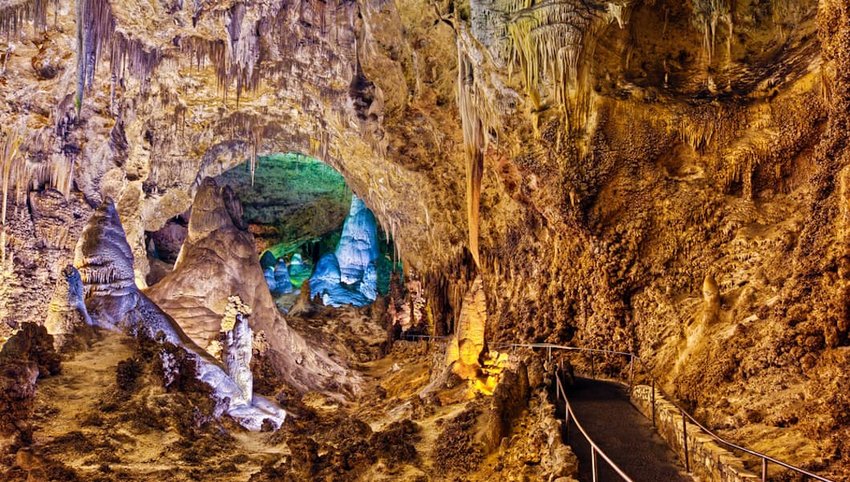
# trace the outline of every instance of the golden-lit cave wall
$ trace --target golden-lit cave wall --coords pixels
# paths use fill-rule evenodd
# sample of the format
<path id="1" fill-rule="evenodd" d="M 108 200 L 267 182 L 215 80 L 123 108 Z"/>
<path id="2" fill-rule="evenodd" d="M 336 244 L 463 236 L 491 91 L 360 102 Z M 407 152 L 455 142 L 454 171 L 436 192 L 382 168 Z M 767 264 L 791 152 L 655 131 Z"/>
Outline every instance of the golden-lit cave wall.
<path id="1" fill-rule="evenodd" d="M 764 42 L 772 35 L 781 46 L 757 58 L 736 41 L 730 46 L 735 62 L 700 60 L 699 41 L 679 58 L 691 60 L 671 69 L 666 88 L 660 85 L 666 56 L 652 37 L 643 41 L 634 35 L 662 29 L 665 8 L 682 9 L 672 3 L 654 2 L 656 24 L 646 23 L 653 15 L 642 7 L 631 12 L 631 19 L 643 18 L 640 28 L 608 31 L 597 43 L 588 131 L 575 142 L 564 142 L 558 115 L 538 115 L 538 136 L 525 120 L 503 119 L 499 142 L 487 150 L 481 217 L 483 274 L 491 308 L 489 336 L 498 340 L 533 339 L 638 351 L 673 392 L 694 405 L 699 415 L 734 437 L 801 463 L 823 455 L 838 473 L 848 464 L 844 452 L 848 334 L 846 246 L 847 85 L 846 60 L 848 7 L 840 2 L 798 3 L 807 8 L 794 35 L 788 36 L 787 23 L 774 18 L 766 28 L 738 23 L 741 38 Z M 701 293 L 705 280 L 717 281 L 721 299 L 716 313 Z M 694 25 L 671 22 L 665 28 L 687 32 Z M 736 14 L 752 23 L 742 1 Z"/>

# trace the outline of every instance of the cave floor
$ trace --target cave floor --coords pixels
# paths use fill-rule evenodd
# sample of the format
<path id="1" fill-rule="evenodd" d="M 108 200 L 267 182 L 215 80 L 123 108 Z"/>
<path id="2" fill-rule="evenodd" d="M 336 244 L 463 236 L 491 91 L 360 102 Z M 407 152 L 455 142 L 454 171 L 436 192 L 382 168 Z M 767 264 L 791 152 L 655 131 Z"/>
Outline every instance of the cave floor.
<path id="1" fill-rule="evenodd" d="M 33 420 L 33 449 L 38 465 L 53 474 L 48 480 L 147 481 L 187 481 L 191 480 L 260 481 L 277 479 L 262 474 L 288 458 L 296 458 L 297 444 L 305 435 L 323 443 L 345 434 L 346 423 L 365 423 L 375 434 L 412 421 L 419 428 L 412 440 L 416 455 L 409 459 L 391 461 L 382 454 L 333 480 L 494 480 L 511 480 L 528 470 L 537 450 L 530 439 L 536 426 L 530 412 L 520 417 L 510 448 L 486 457 L 478 453 L 473 469 L 447 471 L 436 440 L 455 416 L 472 408 L 480 410 L 490 398 L 471 395 L 465 383 L 436 391 L 428 403 L 418 396 L 431 380 L 432 367 L 442 364 L 442 347 L 422 342 L 397 342 L 389 354 L 375 356 L 385 335 L 361 310 L 325 312 L 320 319 L 300 320 L 300 329 L 312 325 L 311 335 L 334 345 L 362 379 L 357 397 L 342 401 L 334 394 L 307 393 L 300 399 L 313 415 L 306 416 L 292 412 L 286 428 L 274 433 L 249 433 L 227 418 L 197 425 L 198 397 L 164 390 L 149 367 L 143 369 L 134 388 L 120 387 L 119 364 L 136 356 L 132 338 L 103 331 L 90 348 L 63 362 L 61 374 L 39 381 Z M 5 454 L 0 461 L 0 480 L 27 481 L 28 472 L 19 467 L 14 454 Z"/>

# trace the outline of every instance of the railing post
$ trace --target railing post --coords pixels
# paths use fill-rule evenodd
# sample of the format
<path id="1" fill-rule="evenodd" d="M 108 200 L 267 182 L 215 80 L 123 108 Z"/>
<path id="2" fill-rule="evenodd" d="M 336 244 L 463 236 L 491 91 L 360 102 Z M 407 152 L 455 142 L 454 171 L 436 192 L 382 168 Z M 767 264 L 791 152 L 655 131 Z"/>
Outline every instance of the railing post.
<path id="1" fill-rule="evenodd" d="M 655 382 L 654 377 L 651 381 L 651 403 L 652 421 L 654 428 L 656 425 L 656 401 Z"/>
<path id="2" fill-rule="evenodd" d="M 598 482 L 598 471 L 597 458 L 596 449 L 591 443 L 592 466 L 592 478 L 593 482 Z"/>
<path id="3" fill-rule="evenodd" d="M 566 443 L 569 444 L 570 428 L 570 412 L 568 407 L 565 407 L 565 435 Z"/>
<path id="4" fill-rule="evenodd" d="M 766 458 L 762 458 L 762 474 L 761 478 L 762 482 L 767 482 L 767 466 L 768 462 Z"/>
<path id="5" fill-rule="evenodd" d="M 595 372 L 594 353 L 592 352 L 590 353 L 591 365 L 591 379 L 595 379 Z"/>
<path id="6" fill-rule="evenodd" d="M 687 425 L 687 420 L 684 411 L 680 409 L 682 417 L 683 427 L 683 436 L 684 458 L 686 472 L 690 473 L 689 458 L 688 448 Z"/>
<path id="7" fill-rule="evenodd" d="M 548 361 L 551 362 L 552 356 L 552 351 L 551 347 L 547 347 L 548 357 Z"/>

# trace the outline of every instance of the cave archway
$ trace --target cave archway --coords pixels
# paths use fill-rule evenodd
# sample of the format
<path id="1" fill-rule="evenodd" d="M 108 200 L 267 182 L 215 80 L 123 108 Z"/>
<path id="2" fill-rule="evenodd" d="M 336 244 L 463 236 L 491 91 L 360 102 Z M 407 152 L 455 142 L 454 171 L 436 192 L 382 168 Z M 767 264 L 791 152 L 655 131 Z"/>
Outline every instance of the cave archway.
<path id="1" fill-rule="evenodd" d="M 305 282 L 310 281 L 310 295 L 321 299 L 325 305 L 338 306 L 345 305 L 368 306 L 380 295 L 388 295 L 392 273 L 402 271 L 391 236 L 382 229 L 372 211 L 352 192 L 343 176 L 331 166 L 315 158 L 298 153 L 280 153 L 261 157 L 256 164 L 246 161 L 215 176 L 216 183 L 231 190 L 240 201 L 243 228 L 251 232 L 268 287 L 280 311 L 287 312 L 300 295 Z M 185 237 L 186 215 L 181 215 L 168 222 L 163 229 L 147 234 L 148 252 L 152 269 L 148 281 L 152 285 L 177 259 L 181 235 Z"/>

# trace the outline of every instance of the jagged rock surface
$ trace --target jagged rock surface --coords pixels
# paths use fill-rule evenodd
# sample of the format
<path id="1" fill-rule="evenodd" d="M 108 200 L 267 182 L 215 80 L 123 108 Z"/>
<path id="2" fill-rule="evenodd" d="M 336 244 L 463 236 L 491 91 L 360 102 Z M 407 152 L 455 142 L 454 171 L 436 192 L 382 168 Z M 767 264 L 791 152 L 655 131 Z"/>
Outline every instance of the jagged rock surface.
<path id="1" fill-rule="evenodd" d="M 277 369 L 281 376 L 294 386 L 301 389 L 325 389 L 331 386 L 342 388 L 349 382 L 347 369 L 329 357 L 321 348 L 309 346 L 302 336 L 290 328 L 277 308 L 268 289 L 250 233 L 236 226 L 222 196 L 222 190 L 212 178 L 206 178 L 200 185 L 192 207 L 188 236 L 173 271 L 147 292 L 153 301 L 178 322 L 190 337 L 201 346 L 207 346 L 218 337 L 221 319 L 224 314 L 230 296 L 238 296 L 251 310 L 250 325 L 255 334 L 263 333 L 276 353 Z"/>
<path id="2" fill-rule="evenodd" d="M 86 339 L 92 336 L 91 327 L 93 323 L 89 315 L 85 304 L 83 283 L 79 272 L 71 264 L 62 269 L 62 277 L 57 281 L 44 324 L 47 331 L 54 339 L 54 347 L 60 352 L 72 350 L 86 345 Z"/>
<path id="3" fill-rule="evenodd" d="M 215 415 L 228 413 L 244 426 L 252 430 L 260 430 L 266 421 L 278 428 L 283 422 L 286 413 L 274 404 L 260 397 L 252 401 L 246 401 L 241 388 L 226 372 L 223 366 L 192 341 L 175 321 L 137 288 L 134 282 L 133 255 L 125 236 L 118 213 L 113 203 L 105 202 L 94 214 L 87 225 L 77 246 L 75 264 L 80 273 L 87 295 L 87 308 L 95 325 L 107 329 L 125 332 L 140 338 L 168 344 L 186 352 L 194 367 L 194 373 L 200 381 L 210 386 L 216 402 Z M 179 369 L 175 355 L 168 351 L 161 351 L 161 355 L 166 387 L 179 374 L 171 371 Z"/>
<path id="4" fill-rule="evenodd" d="M 69 58 L 75 46 L 75 10 L 63 1 L 55 16 L 27 9 L 35 22 L 6 22 L 2 28 L 17 31 L 4 43 L 3 126 L 20 126 L 24 156 L 11 163 L 9 193 L 45 186 L 95 202 L 115 197 L 135 253 L 144 252 L 144 237 L 190 206 L 197 181 L 242 163 L 254 154 L 297 151 L 317 156 L 338 169 L 391 235 L 405 264 L 421 272 L 438 333 L 453 333 L 468 285 L 480 274 L 487 295 L 488 335 L 496 341 L 536 340 L 637 351 L 672 390 L 715 427 L 743 426 L 727 434 L 743 441 L 774 441 L 778 432 L 803 442 L 809 452 L 771 444 L 772 454 L 801 462 L 800 453 L 821 453 L 837 477 L 847 477 L 847 347 L 850 342 L 847 308 L 848 144 L 850 101 L 850 13 L 844 0 L 748 2 L 686 2 L 666 0 L 647 2 L 540 2 L 529 7 L 511 2 L 430 3 L 416 0 L 289 4 L 246 2 L 232 12 L 221 1 L 142 4 L 110 1 L 104 40 L 120 61 L 132 53 L 134 69 L 92 69 L 91 87 L 76 115 L 74 68 L 50 73 L 38 56 Z M 8 251 L 0 309 L 4 318 L 43 319 L 61 248 L 41 252 L 25 196 L 12 196 L 6 224 Z M 700 286 L 709 272 L 715 272 L 721 309 L 714 323 L 702 330 L 696 321 L 705 310 Z M 745 414 L 754 409 L 772 415 L 755 424 Z M 143 281 L 147 262 L 137 255 L 135 269 Z"/>

